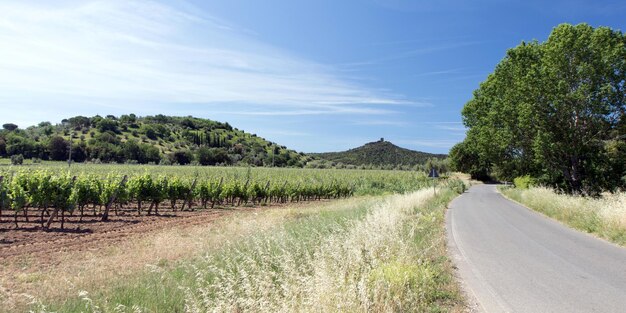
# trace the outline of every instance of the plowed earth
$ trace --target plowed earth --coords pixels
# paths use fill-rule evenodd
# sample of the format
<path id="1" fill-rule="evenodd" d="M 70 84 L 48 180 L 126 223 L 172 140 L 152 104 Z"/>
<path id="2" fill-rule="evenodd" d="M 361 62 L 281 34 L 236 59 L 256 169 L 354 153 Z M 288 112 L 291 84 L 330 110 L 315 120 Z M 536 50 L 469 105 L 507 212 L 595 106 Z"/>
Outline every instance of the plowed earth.
<path id="1" fill-rule="evenodd" d="M 94 216 L 94 210 L 85 211 L 82 221 L 79 221 L 79 216 L 65 216 L 64 230 L 60 228 L 60 221 L 55 221 L 48 231 L 41 227 L 41 217 L 38 211 L 33 210 L 29 213 L 28 222 L 26 222 L 24 216 L 20 214 L 17 229 L 14 222 L 14 215 L 9 215 L 4 212 L 0 219 L 0 261 L 4 261 L 19 257 L 27 256 L 36 257 L 39 263 L 54 263 L 53 257 L 56 252 L 68 252 L 93 251 L 127 239 L 128 237 L 145 235 L 155 230 L 160 230 L 172 227 L 184 227 L 209 223 L 222 216 L 237 211 L 259 210 L 259 207 L 229 207 L 225 208 L 204 209 L 192 211 L 174 211 L 170 209 L 159 209 L 159 215 L 146 215 L 145 210 L 141 216 L 137 214 L 135 209 L 128 208 L 116 214 L 112 212 L 107 222 L 102 222 L 100 216 Z"/>

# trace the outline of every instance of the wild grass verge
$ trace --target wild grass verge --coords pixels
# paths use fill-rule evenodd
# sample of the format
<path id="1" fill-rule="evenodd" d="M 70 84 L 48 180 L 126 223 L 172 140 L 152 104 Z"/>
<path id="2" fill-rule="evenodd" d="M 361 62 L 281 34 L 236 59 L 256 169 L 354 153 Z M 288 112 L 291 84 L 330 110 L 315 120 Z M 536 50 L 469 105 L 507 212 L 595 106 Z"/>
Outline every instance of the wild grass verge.
<path id="1" fill-rule="evenodd" d="M 105 291 L 82 291 L 79 297 L 72 297 L 63 303 L 33 307 L 38 311 L 81 312 L 399 312 L 428 312 L 461 311 L 463 302 L 452 274 L 451 264 L 446 256 L 444 221 L 445 205 L 458 194 L 449 189 L 441 189 L 434 198 L 431 188 L 404 195 L 389 196 L 342 210 L 325 210 L 299 217 L 271 230 L 236 240 L 199 258 L 182 262 L 173 268 L 152 266 L 136 279 L 120 283 Z"/>
<path id="2" fill-rule="evenodd" d="M 548 188 L 542 187 L 532 187 L 528 189 L 510 188 L 500 188 L 501 192 L 506 196 L 550 217 L 558 220 L 576 229 L 593 234 L 622 246 L 626 246 L 626 193 L 606 194 L 600 198 L 596 198 L 559 194 Z"/>

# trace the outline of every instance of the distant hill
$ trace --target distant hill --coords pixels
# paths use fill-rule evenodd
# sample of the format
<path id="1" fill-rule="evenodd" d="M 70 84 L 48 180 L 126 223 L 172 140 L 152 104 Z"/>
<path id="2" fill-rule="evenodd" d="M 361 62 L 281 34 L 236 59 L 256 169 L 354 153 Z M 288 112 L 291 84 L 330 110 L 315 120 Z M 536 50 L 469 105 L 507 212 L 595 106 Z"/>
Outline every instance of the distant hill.
<path id="1" fill-rule="evenodd" d="M 28 159 L 32 158 L 46 160 L 67 160 L 71 144 L 73 161 L 130 163 L 181 164 L 197 163 L 203 165 L 227 165 L 284 166 L 303 167 L 311 157 L 233 127 L 227 123 L 188 116 L 184 117 L 159 115 L 142 117 L 131 114 L 117 117 L 112 115 L 87 117 L 77 116 L 65 119 L 56 125 L 46 121 L 23 129 L 12 123 L 4 124 L 0 132 L 0 157 L 8 157 L 19 154 Z"/>
<path id="2" fill-rule="evenodd" d="M 331 162 L 347 164 L 359 166 L 364 165 L 386 166 L 391 165 L 409 165 L 424 164 L 429 158 L 444 159 L 448 155 L 440 154 L 434 154 L 407 149 L 399 147 L 390 142 L 382 140 L 368 143 L 360 147 L 341 152 L 317 153 L 312 153 L 308 155 Z"/>

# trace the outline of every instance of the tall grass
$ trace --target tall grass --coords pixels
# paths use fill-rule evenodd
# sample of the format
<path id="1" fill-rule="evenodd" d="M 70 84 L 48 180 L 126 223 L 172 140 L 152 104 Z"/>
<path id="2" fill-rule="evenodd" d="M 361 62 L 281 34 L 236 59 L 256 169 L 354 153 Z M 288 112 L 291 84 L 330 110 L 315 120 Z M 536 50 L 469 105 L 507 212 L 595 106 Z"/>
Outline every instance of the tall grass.
<path id="1" fill-rule="evenodd" d="M 575 228 L 598 236 L 626 247 L 626 193 L 604 194 L 601 198 L 596 198 L 559 194 L 548 188 L 542 187 L 532 187 L 528 189 L 502 188 L 503 194 L 533 209 L 565 223 Z"/>
<path id="2" fill-rule="evenodd" d="M 186 289 L 187 309 L 192 312 L 221 311 L 234 312 L 240 311 L 254 312 L 390 312 L 424 311 L 437 308 L 441 304 L 455 299 L 455 294 L 449 285 L 450 277 L 443 269 L 445 263 L 434 250 L 441 247 L 440 237 L 434 236 L 438 225 L 433 225 L 441 211 L 424 210 L 426 203 L 432 195 L 432 190 L 424 190 L 407 195 L 391 197 L 370 210 L 363 219 L 344 222 L 337 220 L 308 220 L 295 227 L 285 229 L 268 237 L 259 237 L 243 244 L 231 247 L 222 255 L 207 257 L 200 266 L 195 269 L 197 277 L 195 287 Z"/>
<path id="3" fill-rule="evenodd" d="M 190 312 L 423 312 L 460 311 L 462 303 L 445 250 L 444 221 L 445 205 L 457 194 L 449 189 L 441 190 L 434 199 L 433 191 L 428 189 L 402 195 L 394 195 L 347 210 L 320 212 L 316 214 L 304 215 L 273 230 L 237 240 L 196 260 L 184 263 L 174 271 L 166 270 L 150 274 L 144 285 L 129 285 L 109 294 L 91 295 L 83 293 L 81 299 L 49 308 L 58 311 L 145 312 L 149 311 Z"/>

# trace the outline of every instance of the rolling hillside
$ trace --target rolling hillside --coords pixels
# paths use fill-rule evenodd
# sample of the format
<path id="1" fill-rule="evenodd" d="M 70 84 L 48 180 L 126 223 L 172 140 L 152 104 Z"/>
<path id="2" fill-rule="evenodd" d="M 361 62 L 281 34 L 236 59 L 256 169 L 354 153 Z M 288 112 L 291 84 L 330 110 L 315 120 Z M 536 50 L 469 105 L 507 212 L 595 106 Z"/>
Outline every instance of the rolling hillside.
<path id="1" fill-rule="evenodd" d="M 424 164 L 429 158 L 443 159 L 447 156 L 443 154 L 434 154 L 406 149 L 397 146 L 390 142 L 381 139 L 380 141 L 372 142 L 366 144 L 360 147 L 341 152 L 317 153 L 309 154 L 312 156 L 326 161 L 354 165 L 373 165 L 377 166 L 390 165 L 409 165 Z"/>
<path id="2" fill-rule="evenodd" d="M 201 118 L 168 116 L 162 115 L 140 117 L 130 114 L 118 117 L 110 115 L 89 117 L 77 116 L 65 119 L 58 124 L 45 122 L 23 129 L 14 124 L 6 123 L 0 131 L 0 157 L 20 156 L 26 159 L 57 160 L 62 161 L 67 160 L 71 145 L 72 160 L 79 162 L 133 163 L 182 164 L 197 163 L 201 165 L 225 165 L 284 166 L 303 167 L 310 157 L 265 139 L 233 127 L 229 124 Z"/>

